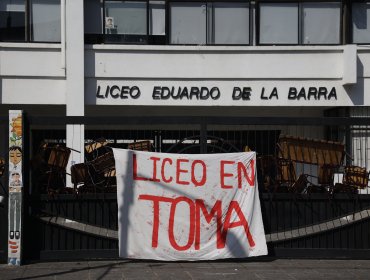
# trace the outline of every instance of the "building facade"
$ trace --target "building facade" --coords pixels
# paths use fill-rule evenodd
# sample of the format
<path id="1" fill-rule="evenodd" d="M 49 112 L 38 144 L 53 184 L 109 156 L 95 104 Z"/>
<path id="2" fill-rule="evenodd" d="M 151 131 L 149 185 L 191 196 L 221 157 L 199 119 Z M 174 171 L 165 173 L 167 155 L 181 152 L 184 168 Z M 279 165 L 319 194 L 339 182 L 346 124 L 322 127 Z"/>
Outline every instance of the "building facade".
<path id="1" fill-rule="evenodd" d="M 310 119 L 329 117 L 370 117 L 370 1 L 329 0 L 323 1 L 274 1 L 254 0 L 227 1 L 77 0 L 0 0 L 0 117 L 8 118 L 9 110 L 22 109 L 31 118 L 39 120 L 32 128 L 35 132 L 29 137 L 33 139 L 44 130 L 61 130 L 67 146 L 73 149 L 67 168 L 85 160 L 84 146 L 87 141 L 101 135 L 123 145 L 141 139 L 150 139 L 156 151 L 167 152 L 174 145 L 195 135 L 203 135 L 210 145 L 214 136 L 237 147 L 228 151 L 243 150 L 246 145 L 261 154 L 273 153 L 275 143 L 279 135 L 285 134 L 300 137 L 330 140 L 345 142 L 355 165 L 370 168 L 369 139 L 368 131 L 357 133 L 355 128 L 350 135 L 337 130 L 331 134 L 330 128 L 319 123 L 300 125 L 299 118 Z M 67 117 L 74 120 L 65 124 L 53 123 L 47 119 Z M 3 156 L 7 156 L 7 138 L 2 138 L 0 144 Z M 280 123 L 279 120 L 293 120 L 294 125 Z M 153 125 L 155 117 L 164 125 Z M 239 119 L 236 123 L 227 123 L 227 119 Z M 179 126 L 172 120 L 182 120 Z M 85 123 L 86 118 L 97 121 Z M 246 120 L 256 120 L 256 125 Z M 145 120 L 136 124 L 135 119 Z"/>
<path id="2" fill-rule="evenodd" d="M 369 9 L 367 1 L 122 1 L 9 1 L 1 1 L 1 57 L 0 61 L 1 91 L 1 114 L 6 116 L 9 108 L 26 108 L 29 115 L 90 116 L 100 117 L 169 116 L 257 116 L 322 117 L 328 109 L 347 107 L 350 115 L 358 115 L 358 108 L 368 107 L 367 86 L 368 44 L 370 40 Z M 80 149 L 84 128 L 75 125 L 67 127 L 68 144 Z"/>

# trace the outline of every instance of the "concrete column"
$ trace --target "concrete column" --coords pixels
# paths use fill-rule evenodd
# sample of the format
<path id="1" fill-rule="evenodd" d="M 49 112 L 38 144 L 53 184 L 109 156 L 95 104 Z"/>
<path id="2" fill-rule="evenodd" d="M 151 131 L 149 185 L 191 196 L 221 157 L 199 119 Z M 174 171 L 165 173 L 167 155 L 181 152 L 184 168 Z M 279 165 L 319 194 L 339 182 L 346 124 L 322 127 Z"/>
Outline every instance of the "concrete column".
<path id="1" fill-rule="evenodd" d="M 84 31 L 84 19 L 83 0 L 65 0 L 65 21 L 66 57 L 66 112 L 67 116 L 84 116 Z M 75 124 L 66 126 L 67 146 L 80 152 L 79 153 L 72 151 L 67 168 L 67 172 L 70 172 L 70 166 L 84 161 L 84 124 Z M 72 186 L 70 176 L 67 176 L 67 186 Z"/>
<path id="2" fill-rule="evenodd" d="M 72 150 L 67 168 L 67 173 L 70 173 L 70 167 L 74 164 L 84 162 L 84 131 L 85 125 L 67 125 L 67 144 L 66 142 L 67 147 L 73 148 L 75 150 Z M 71 177 L 67 175 L 67 178 L 66 183 L 68 187 L 72 187 Z"/>
<path id="3" fill-rule="evenodd" d="M 67 0 L 66 3 L 66 57 L 66 79 L 67 83 L 66 88 L 67 92 L 66 93 L 67 116 L 84 116 L 84 23 L 83 0 Z"/>

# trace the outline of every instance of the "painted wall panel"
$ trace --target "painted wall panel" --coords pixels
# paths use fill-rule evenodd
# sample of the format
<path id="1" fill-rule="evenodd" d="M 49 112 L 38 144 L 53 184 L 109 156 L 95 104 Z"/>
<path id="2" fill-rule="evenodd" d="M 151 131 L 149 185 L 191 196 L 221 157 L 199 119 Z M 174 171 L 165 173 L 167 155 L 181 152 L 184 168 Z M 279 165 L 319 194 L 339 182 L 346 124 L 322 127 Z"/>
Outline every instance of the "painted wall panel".
<path id="1" fill-rule="evenodd" d="M 31 79 L 3 78 L 1 84 L 1 90 L 0 94 L 1 98 L 3 104 L 65 104 L 65 80 L 57 80 L 35 79 Z"/>
<path id="2" fill-rule="evenodd" d="M 38 48 L 34 46 L 36 44 L 0 44 L 0 76 L 16 76 L 39 77 L 65 77 L 65 71 L 61 66 L 61 56 L 60 47 L 46 47 L 43 43 Z"/>
<path id="3" fill-rule="evenodd" d="M 242 48 L 222 47 L 218 48 L 212 47 L 194 49 L 190 47 L 184 48 L 170 46 L 173 48 L 156 48 L 152 46 L 152 48 L 131 50 L 127 49 L 87 49 L 85 56 L 85 76 L 92 77 L 112 78 L 116 77 L 135 78 L 145 77 L 150 78 L 170 78 L 209 79 L 213 78 L 256 79 L 262 78 L 273 79 L 307 79 L 317 79 L 328 78 L 341 79 L 343 75 L 343 48 L 334 47 L 330 49 L 305 48 L 301 47 L 281 49 L 251 48 L 246 47 Z"/>

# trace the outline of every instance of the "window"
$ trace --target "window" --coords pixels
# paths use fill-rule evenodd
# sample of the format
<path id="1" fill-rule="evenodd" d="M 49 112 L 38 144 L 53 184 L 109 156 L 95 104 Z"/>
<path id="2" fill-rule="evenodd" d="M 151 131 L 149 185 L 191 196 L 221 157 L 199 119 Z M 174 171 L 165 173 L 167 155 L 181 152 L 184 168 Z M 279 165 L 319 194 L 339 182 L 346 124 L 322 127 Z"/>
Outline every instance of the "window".
<path id="1" fill-rule="evenodd" d="M 340 44 L 341 18 L 341 1 L 326 2 L 289 2 L 281 3 L 261 2 L 259 8 L 259 44 Z"/>
<path id="2" fill-rule="evenodd" d="M 165 1 L 126 1 L 104 0 L 104 7 L 103 34 L 103 42 L 110 43 L 165 43 L 165 21 L 166 17 L 165 8 Z M 95 8 L 90 4 L 89 10 L 93 9 L 97 15 L 97 12 L 99 3 L 95 3 Z M 93 32 L 85 31 L 87 33 L 101 33 L 96 26 L 93 30 L 90 28 Z M 90 24 L 85 22 L 86 26 Z M 87 6 L 85 2 L 85 8 Z"/>
<path id="3" fill-rule="evenodd" d="M 170 2 L 170 44 L 220 44 L 224 45 L 241 44 L 249 44 L 249 2 Z"/>
<path id="4" fill-rule="evenodd" d="M 84 29 L 85 33 L 90 34 L 101 34 L 103 33 L 102 26 L 102 5 L 100 0 L 85 0 L 84 3 Z"/>
<path id="5" fill-rule="evenodd" d="M 262 44 L 298 44 L 298 4 L 290 3 L 278 3 L 280 4 L 272 3 L 261 3 L 260 10 L 260 33 L 259 42 Z"/>
<path id="6" fill-rule="evenodd" d="M 19 42 L 31 41 L 34 42 L 60 42 L 61 34 L 60 9 L 60 0 L 0 0 L 0 41 Z M 26 1 L 29 6 L 26 18 Z M 27 17 L 29 20 L 25 21 Z"/>
<path id="7" fill-rule="evenodd" d="M 340 44 L 340 29 L 341 7 L 341 3 L 302 3 L 302 15 L 303 21 L 302 40 L 303 44 Z"/>
<path id="8" fill-rule="evenodd" d="M 149 34 L 152 35 L 165 35 L 165 22 L 166 18 L 165 7 L 165 2 L 163 1 L 149 1 Z"/>
<path id="9" fill-rule="evenodd" d="M 172 3 L 170 10 L 171 16 L 171 20 L 170 24 L 171 30 L 170 35 L 172 44 L 206 44 L 206 3 Z"/>
<path id="10" fill-rule="evenodd" d="M 0 41 L 26 41 L 25 11 L 25 0 L 0 0 Z"/>
<path id="11" fill-rule="evenodd" d="M 30 0 L 31 9 L 30 7 L 31 13 L 31 33 L 31 41 L 48 42 L 60 42 L 61 38 L 61 23 L 60 0 Z"/>
<path id="12" fill-rule="evenodd" d="M 353 3 L 352 6 L 352 42 L 355 43 L 370 43 L 370 4 L 369 2 L 367 3 Z"/>
<path id="13" fill-rule="evenodd" d="M 249 3 L 214 3 L 213 6 L 214 21 L 213 24 L 213 36 L 211 36 L 210 42 L 216 44 L 249 44 Z"/>
<path id="14" fill-rule="evenodd" d="M 147 2 L 117 1 L 105 1 L 105 26 L 107 34 L 126 34 L 147 35 Z"/>

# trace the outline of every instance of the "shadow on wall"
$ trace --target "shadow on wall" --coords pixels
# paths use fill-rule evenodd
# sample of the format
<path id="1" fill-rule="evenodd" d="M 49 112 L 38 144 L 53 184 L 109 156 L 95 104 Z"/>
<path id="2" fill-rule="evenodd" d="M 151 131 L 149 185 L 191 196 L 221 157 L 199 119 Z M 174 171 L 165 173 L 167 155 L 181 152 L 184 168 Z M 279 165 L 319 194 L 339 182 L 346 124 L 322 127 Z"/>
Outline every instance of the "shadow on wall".
<path id="1" fill-rule="evenodd" d="M 85 101 L 87 105 L 96 105 L 97 81 L 95 65 L 96 63 L 96 59 L 95 54 L 93 50 L 88 50 L 85 55 L 85 71 L 86 75 L 85 82 Z"/>
<path id="2" fill-rule="evenodd" d="M 346 92 L 354 105 L 364 105 L 365 103 L 365 98 L 364 85 L 365 81 L 363 77 L 364 77 L 364 66 L 358 57 L 357 58 L 357 83 L 352 85 L 345 85 L 343 86 Z"/>
<path id="3" fill-rule="evenodd" d="M 125 187 L 123 195 L 123 204 L 119 210 L 119 213 L 121 213 L 121 216 L 119 216 L 119 225 L 129 225 L 130 221 L 130 209 L 135 200 L 133 189 L 132 187 Z M 123 254 L 128 255 L 128 226 L 123 227 L 118 230 L 120 235 L 119 242 L 120 250 Z M 130 186 L 133 182 L 130 176 L 125 176 L 124 181 L 124 186 Z M 127 164 L 127 168 L 125 174 L 133 174 L 133 164 Z M 185 193 L 178 189 L 172 189 L 170 190 L 182 196 L 189 196 Z M 128 158 L 131 159 L 133 158 L 134 151 L 129 149 L 128 154 Z M 158 183 L 162 188 L 168 189 L 168 186 Z M 136 176 L 143 177 L 144 175 L 140 173 Z M 188 197 L 191 199 L 195 200 L 195 197 Z"/>

